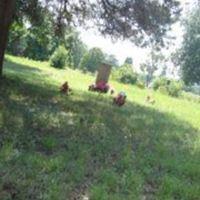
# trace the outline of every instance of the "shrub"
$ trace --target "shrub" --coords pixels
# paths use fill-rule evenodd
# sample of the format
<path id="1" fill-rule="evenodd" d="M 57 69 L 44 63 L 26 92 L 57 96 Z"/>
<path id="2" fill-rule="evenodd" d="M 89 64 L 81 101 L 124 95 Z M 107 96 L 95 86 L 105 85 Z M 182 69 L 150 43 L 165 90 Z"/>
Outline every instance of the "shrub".
<path id="1" fill-rule="evenodd" d="M 182 92 L 183 84 L 181 82 L 175 81 L 171 81 L 169 85 L 168 86 L 168 94 L 171 96 L 176 97 L 180 96 L 181 90 Z"/>
<path id="2" fill-rule="evenodd" d="M 54 51 L 54 52 L 50 59 L 50 64 L 52 67 L 59 68 L 64 68 L 65 65 L 68 58 L 68 53 L 66 49 L 64 48 L 66 47 L 60 46 Z"/>
<path id="3" fill-rule="evenodd" d="M 169 89 L 165 86 L 160 86 L 158 90 L 159 90 L 159 92 L 163 93 L 161 94 L 169 95 L 168 90 Z"/>
<path id="4" fill-rule="evenodd" d="M 112 78 L 120 82 L 127 84 L 136 84 L 137 80 L 137 74 L 133 72 L 133 71 L 130 65 L 126 64 L 122 66 L 115 70 L 113 70 L 112 74 Z"/>
<path id="5" fill-rule="evenodd" d="M 186 100 L 198 103 L 200 103 L 200 96 L 192 93 L 190 92 L 184 92 L 184 90 L 181 94 L 181 98 L 186 99 Z"/>
<path id="6" fill-rule="evenodd" d="M 136 74 L 124 74 L 122 77 L 121 75 L 120 82 L 127 84 L 135 84 L 137 82 L 137 78 Z"/>
<path id="7" fill-rule="evenodd" d="M 156 79 L 153 83 L 153 89 L 155 90 L 159 90 L 161 93 L 166 94 L 171 96 L 176 97 L 180 96 L 180 94 L 183 88 L 183 83 L 179 81 L 171 80 L 164 78 L 160 78 Z"/>
<path id="8" fill-rule="evenodd" d="M 154 80 L 152 86 L 154 90 L 158 90 L 159 88 L 163 86 L 167 86 L 168 85 L 170 81 L 168 79 L 161 77 L 163 78 L 159 78 L 155 79 L 155 82 Z"/>
<path id="9" fill-rule="evenodd" d="M 137 85 L 138 88 L 143 89 L 145 88 L 145 83 L 142 81 L 137 81 L 136 85 Z"/>

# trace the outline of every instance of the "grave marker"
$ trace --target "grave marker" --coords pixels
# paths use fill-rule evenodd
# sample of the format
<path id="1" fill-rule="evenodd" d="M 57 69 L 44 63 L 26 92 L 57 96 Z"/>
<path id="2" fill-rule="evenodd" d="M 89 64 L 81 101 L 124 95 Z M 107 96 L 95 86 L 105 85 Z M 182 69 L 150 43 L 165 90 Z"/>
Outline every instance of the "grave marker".
<path id="1" fill-rule="evenodd" d="M 106 83 L 108 82 L 111 71 L 112 66 L 106 63 L 102 63 L 99 68 L 97 75 L 96 81 L 96 85 L 99 81 L 104 81 Z"/>

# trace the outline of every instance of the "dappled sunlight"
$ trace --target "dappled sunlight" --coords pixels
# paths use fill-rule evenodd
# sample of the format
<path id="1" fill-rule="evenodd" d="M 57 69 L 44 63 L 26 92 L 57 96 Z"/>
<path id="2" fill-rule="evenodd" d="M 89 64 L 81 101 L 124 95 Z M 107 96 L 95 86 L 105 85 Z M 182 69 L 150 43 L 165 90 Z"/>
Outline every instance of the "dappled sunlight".
<path id="1" fill-rule="evenodd" d="M 7 69 L 7 77 L 1 82 L 0 97 L 1 110 L 0 115 L 0 145 L 4 148 L 0 149 L 0 158 L 1 162 L 0 169 L 2 173 L 1 180 L 2 184 L 12 183 L 19 196 L 31 193 L 35 199 L 44 192 L 54 195 L 59 192 L 63 200 L 67 195 L 71 198 L 78 195 L 82 197 L 103 195 L 107 198 L 115 199 L 117 193 L 123 197 L 139 199 L 146 196 L 161 199 L 165 194 L 183 196 L 194 199 L 199 198 L 199 148 L 199 123 L 177 113 L 182 105 L 188 105 L 188 102 L 169 98 L 155 93 L 156 105 L 150 105 L 145 102 L 146 90 L 140 90 L 136 87 L 126 86 L 125 90 L 128 96 L 128 102 L 122 107 L 113 106 L 111 96 L 87 92 L 87 83 L 91 82 L 92 77 L 88 76 L 87 82 L 82 79 L 83 75 L 73 71 L 80 78 L 73 80 L 73 76 L 65 78 L 63 71 L 57 71 L 57 81 L 43 69 L 37 77 L 37 70 L 23 71 L 16 69 L 15 75 L 11 64 Z M 70 95 L 60 94 L 59 89 L 60 83 L 63 83 L 67 79 L 74 93 Z M 163 100 L 167 101 L 166 105 L 171 105 L 175 108 L 166 113 L 167 108 L 164 108 Z M 113 83 L 118 88 L 123 88 L 123 85 Z M 188 112 L 184 106 L 183 112 Z M 20 73 L 23 73 L 22 79 Z M 79 90 L 79 84 L 82 85 Z"/>
<path id="2" fill-rule="evenodd" d="M 200 4 L 198 0 L 187 1 L 175 0 L 148 0 L 144 1 L 118 0 L 45 0 L 0 0 L 0 65 L 0 200 L 188 200 L 196 200 L 200 198 L 200 67 Z"/>

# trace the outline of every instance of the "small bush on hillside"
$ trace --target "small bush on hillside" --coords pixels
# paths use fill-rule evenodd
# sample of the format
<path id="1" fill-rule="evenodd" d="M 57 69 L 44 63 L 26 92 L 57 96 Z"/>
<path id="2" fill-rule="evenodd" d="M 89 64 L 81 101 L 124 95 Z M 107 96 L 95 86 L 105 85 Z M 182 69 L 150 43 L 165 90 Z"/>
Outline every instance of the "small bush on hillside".
<path id="1" fill-rule="evenodd" d="M 169 80 L 163 77 L 155 79 L 155 82 L 154 80 L 152 86 L 154 90 L 158 90 L 159 88 L 164 86 L 164 87 L 168 85 L 169 84 Z"/>
<path id="2" fill-rule="evenodd" d="M 168 90 L 169 89 L 165 86 L 160 86 L 158 90 L 158 91 L 162 93 L 162 94 L 169 95 Z"/>
<path id="3" fill-rule="evenodd" d="M 168 94 L 171 96 L 176 97 L 180 96 L 181 90 L 182 92 L 183 84 L 181 82 L 175 81 L 171 81 L 168 87 Z"/>
<path id="4" fill-rule="evenodd" d="M 133 70 L 131 66 L 132 65 L 126 64 L 122 66 L 115 70 L 113 70 L 112 75 L 113 79 L 114 79 L 120 82 L 127 84 L 136 84 L 137 80 L 137 74 L 133 72 Z"/>
<path id="5" fill-rule="evenodd" d="M 60 46 L 55 50 L 55 51 L 51 57 L 50 60 L 50 64 L 52 67 L 59 68 L 64 68 L 65 65 L 68 58 L 68 53 L 66 49 L 64 48 L 66 47 Z"/>
<path id="6" fill-rule="evenodd" d="M 143 89 L 145 88 L 145 83 L 142 81 L 137 81 L 136 85 L 137 85 L 138 88 Z"/>
<path id="7" fill-rule="evenodd" d="M 135 84 L 137 81 L 137 76 L 134 74 L 124 74 L 124 75 L 120 77 L 120 82 L 127 84 Z"/>
<path id="8" fill-rule="evenodd" d="M 183 86 L 182 82 L 173 80 L 171 80 L 164 78 L 160 78 L 156 79 L 153 83 L 153 89 L 155 90 L 159 90 L 161 93 L 166 94 L 171 96 L 176 97 L 180 96 L 180 94 L 183 88 Z"/>
<path id="9" fill-rule="evenodd" d="M 184 90 L 181 94 L 181 98 L 186 99 L 186 100 L 198 103 L 200 103 L 200 96 L 192 93 L 190 92 L 184 92 Z"/>

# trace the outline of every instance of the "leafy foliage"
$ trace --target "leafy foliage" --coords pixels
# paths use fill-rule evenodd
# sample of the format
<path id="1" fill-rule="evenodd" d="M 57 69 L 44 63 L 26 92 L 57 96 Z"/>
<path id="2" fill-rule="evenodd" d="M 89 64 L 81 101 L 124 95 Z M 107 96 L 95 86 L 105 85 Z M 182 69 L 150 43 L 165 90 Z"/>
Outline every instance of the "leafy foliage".
<path id="1" fill-rule="evenodd" d="M 116 55 L 110 54 L 112 55 L 106 54 L 104 54 L 106 63 L 110 64 L 112 67 L 118 67 L 119 65 L 119 63 L 116 57 L 114 56 Z"/>
<path id="2" fill-rule="evenodd" d="M 180 58 L 181 68 L 183 80 L 184 80 L 186 84 L 200 83 L 200 33 L 200 7 L 196 7 L 190 14 L 185 22 L 185 28 L 186 32 L 185 32 L 183 44 L 182 48 L 180 52 L 181 54 Z"/>
<path id="3" fill-rule="evenodd" d="M 97 26 L 100 32 L 105 35 L 106 34 L 118 39 L 121 38 L 127 38 L 132 40 L 135 44 L 140 46 L 144 46 L 153 41 L 163 44 L 162 36 L 164 36 L 172 23 L 176 20 L 180 12 L 179 1 L 175 0 L 159 1 L 158 0 L 154 1 L 149 0 L 135 1 L 125 0 L 127 1 L 115 0 L 110 1 L 106 0 L 93 1 L 92 3 L 89 3 L 85 0 L 80 0 L 77 2 L 71 1 L 60 1 L 59 3 L 54 1 L 48 1 L 50 7 L 58 9 L 53 9 L 54 15 L 58 17 L 58 24 L 61 26 L 65 21 L 61 19 L 63 15 L 67 19 L 68 23 L 81 24 L 86 20 L 90 20 L 90 22 Z"/>
<path id="4" fill-rule="evenodd" d="M 192 102 L 200 103 L 200 96 L 196 94 L 190 92 L 186 92 L 184 90 L 181 94 L 181 98 L 184 99 L 185 99 Z"/>
<path id="5" fill-rule="evenodd" d="M 68 53 L 66 49 L 64 48 L 66 47 L 60 46 L 55 50 L 55 51 L 51 57 L 50 62 L 51 66 L 58 68 L 64 68 L 68 59 Z"/>
<path id="6" fill-rule="evenodd" d="M 132 65 L 133 63 L 133 59 L 131 57 L 127 57 L 124 62 L 124 64 L 127 64 Z"/>
<path id="7" fill-rule="evenodd" d="M 53 20 L 51 13 L 44 9 L 44 11 L 43 16 L 39 16 L 44 20 L 39 20 L 38 22 L 32 21 L 32 20 L 28 18 L 28 20 L 24 15 L 20 21 L 17 17 L 11 27 L 8 44 L 8 52 L 13 54 L 16 55 L 22 55 L 22 56 L 37 60 L 48 60 L 50 56 L 55 49 L 58 45 L 59 42 L 58 37 L 55 36 Z"/>
<path id="8" fill-rule="evenodd" d="M 11 27 L 10 29 L 8 45 L 7 46 L 7 52 L 14 55 L 19 55 L 23 56 L 24 54 L 24 52 L 27 47 L 27 39 L 26 41 L 27 32 L 28 32 L 26 28 L 23 23 L 20 23 L 14 22 Z"/>
<path id="9" fill-rule="evenodd" d="M 51 17 L 53 17 L 48 13 L 46 14 L 45 14 L 43 18 L 44 18 L 42 22 L 36 26 L 35 26 L 32 24 L 28 29 L 27 41 L 27 45 L 26 49 L 24 53 L 25 56 L 36 60 L 48 60 L 51 54 L 52 54 L 56 47 L 57 46 L 56 41 L 57 38 L 56 37 L 54 34 L 52 21 Z"/>
<path id="10" fill-rule="evenodd" d="M 145 61 L 147 62 L 142 63 L 140 67 L 141 71 L 145 74 L 146 74 L 146 84 L 149 85 L 151 81 L 152 81 L 156 71 L 161 67 L 162 66 L 160 66 L 162 62 L 164 59 L 164 55 L 161 53 L 157 51 L 157 46 L 153 46 L 151 49 L 150 53 L 149 54 L 149 58 Z"/>
<path id="11" fill-rule="evenodd" d="M 38 0 L 32 0 L 28 1 L 22 0 L 16 0 L 16 8 L 7 13 L 9 19 L 12 19 L 13 14 L 16 21 L 21 22 L 28 19 L 33 29 L 38 26 L 40 26 L 45 21 L 45 17 L 49 14 L 53 17 L 53 24 L 55 35 L 59 37 L 65 33 L 65 29 L 67 25 L 73 26 L 78 24 L 86 26 L 88 21 L 92 25 L 97 26 L 98 30 L 104 35 L 109 35 L 114 38 L 119 39 L 123 39 L 127 38 L 139 46 L 145 46 L 151 43 L 156 43 L 162 45 L 164 45 L 163 37 L 166 36 L 167 31 L 170 30 L 170 25 L 176 21 L 180 13 L 179 0 L 168 0 L 164 1 L 154 0 L 156 1 L 149 0 L 133 1 L 127 0 L 123 1 L 119 0 L 100 0 L 96 1 L 80 0 L 75 1 L 73 0 L 50 0 L 46 1 Z M 3 63 L 6 42 L 2 42 L 0 47 L 2 54 L 0 61 L 0 75 L 2 75 Z M 39 47 L 35 50 L 43 54 L 44 53 L 43 48 L 37 39 L 31 37 L 31 41 L 34 40 L 33 44 Z M 5 26 L 9 27 L 11 20 L 6 20 L 6 17 L 2 17 L 2 23 L 5 21 Z M 8 36 L 8 27 L 4 33 L 2 30 L 5 38 Z M 11 7 L 5 0 L 5 6 Z M 45 46 L 49 44 L 45 41 Z M 15 1 L 9 1 L 14 4 Z M 15 13 L 11 12 L 15 9 Z M 46 59 L 42 57 L 41 59 Z"/>
<path id="12" fill-rule="evenodd" d="M 86 0 L 80 0 L 76 1 L 70 0 L 67 1 L 63 0 L 57 1 L 51 0 L 47 1 L 45 6 L 44 1 L 32 0 L 28 1 L 21 0 L 17 0 L 17 15 L 19 19 L 24 14 L 30 18 L 34 23 L 41 22 L 44 8 L 49 8 L 49 10 L 56 19 L 55 22 L 55 29 L 58 33 L 62 33 L 63 26 L 66 26 L 66 21 L 70 24 L 81 24 L 88 20 L 96 25 L 101 33 L 110 35 L 116 38 L 129 38 L 138 45 L 142 46 L 150 42 L 154 41 L 162 44 L 163 42 L 162 36 L 164 36 L 172 23 L 176 20 L 180 12 L 179 1 L 175 0 L 159 1 L 158 0 L 154 1 L 149 0 L 135 1 L 125 0 L 127 1 L 115 0 L 110 1 L 106 0 L 102 0 L 90 2 Z"/>
<path id="13" fill-rule="evenodd" d="M 114 79 L 119 81 L 120 82 L 127 84 L 135 84 L 137 81 L 137 74 L 133 72 L 132 66 L 128 64 L 125 64 L 120 67 L 116 69 L 113 69 L 113 70 L 112 74 L 111 74 Z"/>
<path id="14" fill-rule="evenodd" d="M 145 89 L 145 82 L 141 80 L 137 80 L 137 84 L 136 82 L 137 87 L 141 89 Z"/>
<path id="15" fill-rule="evenodd" d="M 86 46 L 81 40 L 79 36 L 79 33 L 73 29 L 67 29 L 66 33 L 64 37 L 64 41 L 63 42 L 65 46 L 69 53 L 69 66 L 73 68 L 78 68 L 80 63 L 81 59 L 86 52 L 87 52 L 87 48 Z"/>
<path id="16" fill-rule="evenodd" d="M 152 86 L 154 90 L 158 90 L 159 88 L 159 87 L 168 85 L 169 84 L 169 80 L 167 78 L 161 77 L 162 78 L 158 78 L 153 81 L 153 85 Z"/>
<path id="17" fill-rule="evenodd" d="M 175 21 L 180 11 L 179 6 L 179 2 L 175 0 L 160 1 L 156 0 L 157 1 L 145 0 L 135 1 L 125 0 L 127 1 L 116 0 L 108 1 L 103 0 L 98 2 L 98 4 L 94 4 L 93 9 L 91 12 L 94 20 L 101 33 L 111 35 L 116 38 L 127 38 L 134 42 L 137 46 L 145 46 L 151 42 L 163 44 L 163 40 L 162 36 L 164 36 L 172 23 Z"/>
<path id="18" fill-rule="evenodd" d="M 176 97 L 180 96 L 181 92 L 183 88 L 183 83 L 180 81 L 170 80 L 166 78 L 162 77 L 160 78 L 158 78 L 154 80 L 153 84 L 153 88 L 154 90 L 158 90 L 163 93 L 171 96 Z"/>
<path id="19" fill-rule="evenodd" d="M 66 27 L 79 24 L 86 25 L 88 20 L 92 23 L 97 26 L 100 32 L 105 35 L 110 35 L 118 39 L 121 38 L 128 38 L 133 41 L 136 45 L 144 46 L 152 42 L 163 44 L 162 36 L 164 36 L 172 23 L 175 21 L 180 11 L 178 1 L 174 0 L 159 2 L 161 1 L 128 1 L 115 0 L 110 1 L 104 0 L 89 2 L 85 0 L 79 0 L 75 2 L 71 0 L 67 1 L 63 0 L 56 1 L 52 0 L 47 1 L 35 0 L 26 1 L 24 0 L 16 0 L 16 7 L 14 15 L 14 19 L 15 23 L 23 24 L 24 27 L 29 26 L 27 33 L 20 37 L 22 39 L 12 46 L 13 38 L 16 38 L 15 31 L 11 31 L 10 42 L 8 51 L 17 55 L 22 55 L 33 59 L 42 60 L 47 60 L 58 45 L 65 45 L 69 53 L 69 66 L 76 68 L 79 65 L 82 55 L 84 55 L 86 49 L 83 44 L 79 39 L 77 34 L 69 34 L 65 39 Z M 112 56 L 110 60 L 112 64 L 117 65 L 117 60 Z M 66 43 L 64 42 L 66 38 Z"/>
<path id="20" fill-rule="evenodd" d="M 97 48 L 93 48 L 91 49 L 85 54 L 81 60 L 80 65 L 80 69 L 85 70 L 83 71 L 95 72 L 98 68 L 99 66 L 105 59 L 103 52 L 102 53 L 101 49 Z"/>
<path id="21" fill-rule="evenodd" d="M 183 87 L 183 83 L 179 81 L 171 81 L 168 87 L 168 94 L 171 96 L 175 97 L 179 97 L 182 91 Z"/>

